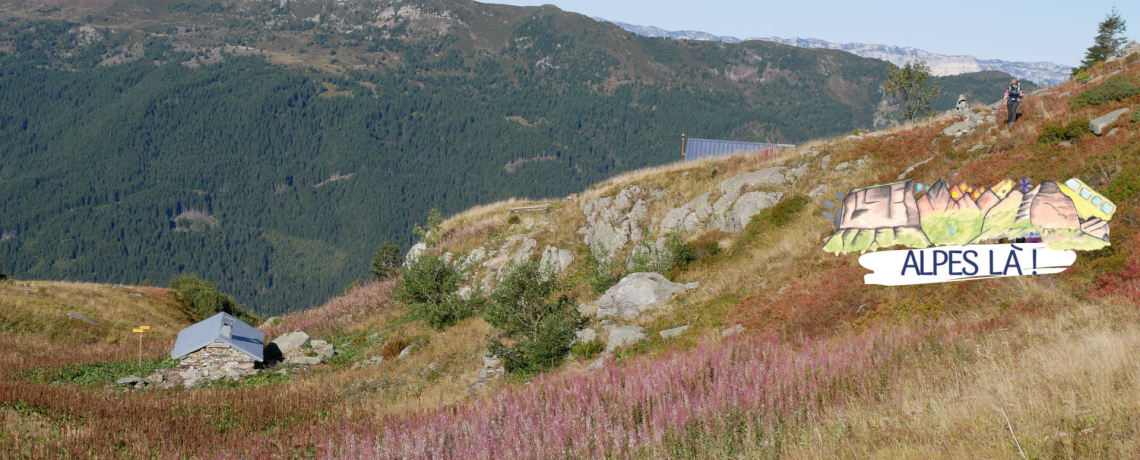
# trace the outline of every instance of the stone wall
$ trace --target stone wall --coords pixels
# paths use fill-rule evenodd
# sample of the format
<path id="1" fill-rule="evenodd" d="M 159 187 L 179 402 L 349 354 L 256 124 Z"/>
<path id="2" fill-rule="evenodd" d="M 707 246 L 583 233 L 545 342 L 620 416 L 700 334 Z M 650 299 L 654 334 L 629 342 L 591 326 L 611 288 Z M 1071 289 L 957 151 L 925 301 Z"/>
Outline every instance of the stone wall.
<path id="1" fill-rule="evenodd" d="M 207 346 L 190 354 L 182 360 L 178 367 L 184 386 L 189 387 L 193 386 L 200 380 L 218 380 L 225 379 L 236 380 L 259 371 L 255 369 L 256 361 L 252 357 L 238 350 L 228 347 Z"/>

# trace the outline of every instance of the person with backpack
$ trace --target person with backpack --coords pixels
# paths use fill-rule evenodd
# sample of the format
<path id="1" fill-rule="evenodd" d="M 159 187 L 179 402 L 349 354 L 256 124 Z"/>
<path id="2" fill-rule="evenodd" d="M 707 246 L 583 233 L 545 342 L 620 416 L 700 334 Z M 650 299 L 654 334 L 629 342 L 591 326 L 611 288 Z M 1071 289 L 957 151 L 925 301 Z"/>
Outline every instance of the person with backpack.
<path id="1" fill-rule="evenodd" d="M 1009 114 L 1008 125 L 1012 125 L 1016 121 L 1017 117 L 1016 113 L 1019 105 L 1023 97 L 1023 94 L 1020 89 L 1017 79 L 1013 79 L 1006 92 L 1005 97 L 1007 104 L 1007 109 Z"/>

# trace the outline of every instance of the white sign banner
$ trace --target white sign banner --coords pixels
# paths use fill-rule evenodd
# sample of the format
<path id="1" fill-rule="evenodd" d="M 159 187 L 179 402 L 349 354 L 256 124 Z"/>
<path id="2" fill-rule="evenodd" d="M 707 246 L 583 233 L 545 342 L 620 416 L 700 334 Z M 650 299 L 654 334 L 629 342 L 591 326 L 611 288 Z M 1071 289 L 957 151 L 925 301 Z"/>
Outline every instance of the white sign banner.
<path id="1" fill-rule="evenodd" d="M 1014 244 L 950 246 L 906 250 L 881 251 L 864 254 L 859 259 L 860 265 L 874 272 L 865 276 L 865 284 L 893 286 L 938 283 L 999 277 L 1053 274 L 1062 272 L 1076 261 L 1075 251 L 1046 249 L 1044 243 L 1020 243 Z"/>

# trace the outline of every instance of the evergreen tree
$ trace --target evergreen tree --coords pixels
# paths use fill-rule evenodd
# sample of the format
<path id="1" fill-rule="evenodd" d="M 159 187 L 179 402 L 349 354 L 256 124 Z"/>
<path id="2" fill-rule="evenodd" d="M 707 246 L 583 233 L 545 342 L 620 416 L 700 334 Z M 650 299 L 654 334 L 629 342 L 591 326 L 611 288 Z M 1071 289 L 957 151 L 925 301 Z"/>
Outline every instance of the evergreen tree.
<path id="1" fill-rule="evenodd" d="M 931 74 L 928 64 L 924 61 L 913 61 L 900 68 L 893 65 L 889 71 L 887 80 L 882 84 L 882 90 L 886 96 L 897 101 L 903 106 L 905 119 L 912 120 L 932 109 L 932 100 L 941 93 L 942 87 L 938 85 L 932 85 L 929 81 Z"/>
<path id="2" fill-rule="evenodd" d="M 529 374 L 543 371 L 559 364 L 569 351 L 581 318 L 564 293 L 567 287 L 564 280 L 557 275 L 544 272 L 537 262 L 524 262 L 510 267 L 501 283 L 496 287 L 482 313 L 485 320 L 502 331 L 501 335 L 493 339 L 489 345 L 490 352 L 503 358 L 508 371 Z"/>
<path id="3" fill-rule="evenodd" d="M 1123 34 L 1126 30 L 1126 23 L 1115 8 L 1098 24 L 1098 32 L 1094 40 L 1094 45 L 1088 48 L 1086 55 L 1080 67 L 1073 69 L 1074 76 L 1079 71 L 1089 68 L 1097 63 L 1105 60 L 1120 48 L 1128 40 Z"/>
<path id="4" fill-rule="evenodd" d="M 387 280 L 397 275 L 400 265 L 400 248 L 393 244 L 386 242 L 375 252 L 372 262 L 371 272 L 376 280 Z"/>

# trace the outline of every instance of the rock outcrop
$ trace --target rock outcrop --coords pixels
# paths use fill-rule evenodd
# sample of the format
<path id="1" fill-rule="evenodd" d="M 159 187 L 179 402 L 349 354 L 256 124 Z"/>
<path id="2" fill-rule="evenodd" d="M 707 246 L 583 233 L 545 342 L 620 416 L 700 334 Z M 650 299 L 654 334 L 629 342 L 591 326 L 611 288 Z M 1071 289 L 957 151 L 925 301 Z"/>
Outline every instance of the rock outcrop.
<path id="1" fill-rule="evenodd" d="M 545 270 L 551 270 L 555 273 L 562 273 L 574 262 L 575 258 L 572 252 L 565 249 L 561 249 L 551 246 L 546 246 L 540 260 L 540 266 Z"/>
<path id="2" fill-rule="evenodd" d="M 749 172 L 732 177 L 719 183 L 717 187 L 721 194 L 713 204 L 708 203 L 713 192 L 703 193 L 684 205 L 669 211 L 659 224 L 660 234 L 676 230 L 691 232 L 716 229 L 734 233 L 744 228 L 752 217 L 761 211 L 778 203 L 783 196 L 782 192 L 744 191 L 762 184 L 781 185 L 793 182 L 807 171 L 807 163 L 791 168 L 771 167 Z"/>
<path id="3" fill-rule="evenodd" d="M 587 218 L 587 224 L 579 229 L 578 233 L 583 235 L 583 240 L 590 248 L 593 254 L 600 259 L 607 259 L 631 241 L 639 242 L 643 234 L 642 221 L 645 217 L 650 203 L 642 197 L 646 194 L 638 185 L 630 185 L 622 190 L 614 197 L 605 197 L 580 201 L 580 207 Z"/>
<path id="4" fill-rule="evenodd" d="M 595 316 L 601 318 L 614 316 L 629 319 L 637 318 L 643 312 L 659 305 L 671 298 L 692 289 L 699 287 L 698 283 L 683 284 L 671 282 L 660 274 L 643 272 L 627 275 L 617 284 L 609 289 L 595 302 L 579 307 L 582 312 L 596 309 Z"/>

